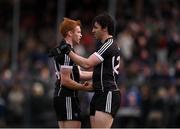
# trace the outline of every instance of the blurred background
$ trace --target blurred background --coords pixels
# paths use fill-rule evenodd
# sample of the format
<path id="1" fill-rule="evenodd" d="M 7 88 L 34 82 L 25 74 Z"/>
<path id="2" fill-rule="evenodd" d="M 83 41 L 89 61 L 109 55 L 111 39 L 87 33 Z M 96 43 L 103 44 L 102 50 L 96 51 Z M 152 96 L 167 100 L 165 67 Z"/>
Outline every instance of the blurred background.
<path id="1" fill-rule="evenodd" d="M 160 127 L 164 128 L 169 127 L 180 127 L 180 0 L 0 0 L 0 127 L 58 127 L 57 124 L 54 111 L 52 104 L 55 76 L 52 60 L 48 58 L 47 53 L 50 48 L 55 47 L 62 38 L 59 34 L 57 28 L 58 24 L 65 16 L 74 19 L 80 19 L 82 23 L 82 29 L 83 37 L 81 41 L 81 45 L 76 47 L 76 51 L 81 55 L 85 57 L 93 53 L 96 47 L 95 41 L 91 33 L 91 20 L 98 14 L 106 11 L 113 17 L 116 22 L 115 40 L 121 48 L 121 65 L 118 83 L 122 93 L 121 106 L 112 126 L 116 128 L 124 127 Z M 83 121 L 82 122 L 82 127 L 89 128 L 89 103 L 93 93 L 80 92 L 79 96 L 81 104 Z"/>

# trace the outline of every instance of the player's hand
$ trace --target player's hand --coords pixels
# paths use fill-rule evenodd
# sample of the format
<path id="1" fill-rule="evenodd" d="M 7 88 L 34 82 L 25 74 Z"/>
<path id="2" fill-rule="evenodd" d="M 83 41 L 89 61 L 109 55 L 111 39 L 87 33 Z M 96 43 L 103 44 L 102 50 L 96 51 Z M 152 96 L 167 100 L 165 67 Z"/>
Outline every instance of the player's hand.
<path id="1" fill-rule="evenodd" d="M 89 91 L 93 90 L 93 88 L 92 83 L 86 81 L 86 82 L 83 83 L 83 88 L 85 91 Z"/>
<path id="2" fill-rule="evenodd" d="M 64 40 L 59 44 L 62 44 L 63 42 L 64 45 L 56 47 L 57 48 L 53 48 L 48 52 L 48 56 L 50 57 L 54 57 L 58 56 L 62 54 L 67 54 L 68 55 L 72 49 L 71 50 L 71 45 L 66 43 L 66 41 Z"/>
<path id="3" fill-rule="evenodd" d="M 65 44 L 60 47 L 61 53 L 66 54 L 68 55 L 72 49 L 71 50 L 71 45 L 66 43 L 67 44 Z"/>

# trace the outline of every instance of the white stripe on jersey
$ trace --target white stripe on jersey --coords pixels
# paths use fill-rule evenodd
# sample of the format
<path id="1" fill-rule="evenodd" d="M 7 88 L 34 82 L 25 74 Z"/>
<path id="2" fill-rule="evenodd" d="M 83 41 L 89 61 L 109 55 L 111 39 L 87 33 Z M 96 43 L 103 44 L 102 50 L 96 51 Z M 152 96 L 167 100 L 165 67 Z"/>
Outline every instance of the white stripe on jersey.
<path id="1" fill-rule="evenodd" d="M 61 65 L 61 68 L 67 68 L 72 69 L 73 67 L 73 66 Z"/>
<path id="2" fill-rule="evenodd" d="M 71 97 L 66 97 L 66 108 L 67 120 L 71 120 L 72 118 L 72 108 L 71 101 Z"/>
<path id="3" fill-rule="evenodd" d="M 104 43 L 102 47 L 101 45 L 101 48 L 97 51 L 99 52 L 103 51 L 101 50 L 103 49 L 108 45 L 109 41 L 105 43 Z"/>
<path id="4" fill-rule="evenodd" d="M 69 97 L 69 103 L 70 107 L 69 105 L 70 109 L 70 118 L 72 121 L 72 106 L 71 101 L 71 97 Z"/>
<path id="5" fill-rule="evenodd" d="M 114 68 L 115 56 L 113 56 L 112 61 L 112 73 L 113 71 L 114 84 L 116 85 L 116 89 L 118 89 L 118 86 L 116 82 L 115 75 L 114 76 L 115 73 Z"/>
<path id="6" fill-rule="evenodd" d="M 66 55 L 65 56 L 64 65 L 69 66 L 70 62 L 70 58 Z"/>
<path id="7" fill-rule="evenodd" d="M 103 63 L 102 61 L 101 68 L 101 83 L 102 91 L 104 91 L 103 80 Z"/>
<path id="8" fill-rule="evenodd" d="M 109 46 L 113 43 L 113 39 L 109 39 L 109 41 L 105 43 L 104 44 L 98 51 L 99 55 L 102 55 L 106 49 L 108 49 Z"/>
<path id="9" fill-rule="evenodd" d="M 67 119 L 69 119 L 69 109 L 68 106 L 69 108 L 68 103 L 68 97 L 66 97 L 66 111 Z"/>
<path id="10" fill-rule="evenodd" d="M 111 39 L 109 44 L 108 42 L 108 46 L 107 44 L 106 48 L 104 48 L 100 54 L 102 55 L 109 47 L 110 46 L 112 45 L 113 41 L 111 43 Z"/>
<path id="11" fill-rule="evenodd" d="M 65 54 L 64 57 L 64 65 L 66 65 L 67 59 L 66 60 L 67 56 Z"/>
<path id="12" fill-rule="evenodd" d="M 55 68 L 55 72 L 57 79 L 60 79 L 60 74 L 57 68 L 57 65 L 55 60 L 53 60 L 53 61 Z"/>
<path id="13" fill-rule="evenodd" d="M 105 59 L 96 52 L 93 53 L 101 60 L 102 63 L 104 60 Z"/>
<path id="14" fill-rule="evenodd" d="M 60 83 L 60 88 L 58 92 L 58 97 L 60 94 L 62 88 Z"/>
<path id="15" fill-rule="evenodd" d="M 112 91 L 109 91 L 107 95 L 106 104 L 105 112 L 111 113 L 111 109 L 112 101 Z"/>
<path id="16" fill-rule="evenodd" d="M 61 68 L 68 68 L 72 69 L 73 66 L 69 66 L 70 62 L 70 58 L 66 55 L 64 57 L 64 65 L 61 65 Z"/>
<path id="17" fill-rule="evenodd" d="M 104 48 L 106 48 L 107 44 L 108 46 L 109 41 L 105 43 L 104 44 L 98 51 L 99 55 L 101 53 Z"/>
<path id="18" fill-rule="evenodd" d="M 70 64 L 70 59 L 68 55 L 68 67 Z"/>

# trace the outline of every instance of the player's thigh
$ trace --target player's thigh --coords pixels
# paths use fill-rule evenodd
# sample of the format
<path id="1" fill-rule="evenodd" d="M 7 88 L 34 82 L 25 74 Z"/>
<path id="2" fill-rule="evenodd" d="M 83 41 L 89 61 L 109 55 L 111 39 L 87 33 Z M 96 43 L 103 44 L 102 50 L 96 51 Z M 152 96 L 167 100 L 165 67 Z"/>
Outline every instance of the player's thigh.
<path id="1" fill-rule="evenodd" d="M 118 91 L 109 91 L 107 92 L 102 93 L 97 97 L 96 97 L 94 110 L 96 111 L 100 111 L 104 112 L 108 114 L 112 114 L 110 115 L 114 118 L 120 106 L 120 92 Z M 94 113 L 95 115 L 95 112 Z"/>
<path id="2" fill-rule="evenodd" d="M 90 116 L 90 120 L 91 128 L 94 128 L 95 122 L 95 116 Z"/>
<path id="3" fill-rule="evenodd" d="M 71 121 L 63 121 L 63 128 L 81 128 L 81 123 L 82 122 L 73 120 Z"/>
<path id="4" fill-rule="evenodd" d="M 113 118 L 111 114 L 100 111 L 96 111 L 94 118 L 94 123 L 95 121 L 94 125 L 94 128 L 110 128 L 113 122 Z"/>
<path id="5" fill-rule="evenodd" d="M 58 121 L 58 124 L 59 128 L 64 128 L 64 126 L 63 121 Z"/>

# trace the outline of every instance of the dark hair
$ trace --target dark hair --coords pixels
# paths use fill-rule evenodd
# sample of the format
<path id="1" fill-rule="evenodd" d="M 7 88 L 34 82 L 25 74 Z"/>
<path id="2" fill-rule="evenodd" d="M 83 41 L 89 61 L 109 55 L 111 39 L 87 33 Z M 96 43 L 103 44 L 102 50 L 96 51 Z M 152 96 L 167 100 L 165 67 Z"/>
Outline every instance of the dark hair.
<path id="1" fill-rule="evenodd" d="M 102 28 L 103 29 L 107 27 L 108 33 L 111 35 L 115 34 L 114 33 L 114 22 L 111 16 L 106 13 L 102 13 L 104 14 L 101 14 L 97 16 L 93 19 L 92 25 L 94 26 L 95 22 L 97 22 Z"/>

